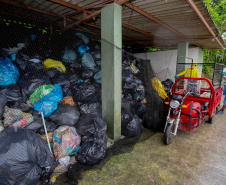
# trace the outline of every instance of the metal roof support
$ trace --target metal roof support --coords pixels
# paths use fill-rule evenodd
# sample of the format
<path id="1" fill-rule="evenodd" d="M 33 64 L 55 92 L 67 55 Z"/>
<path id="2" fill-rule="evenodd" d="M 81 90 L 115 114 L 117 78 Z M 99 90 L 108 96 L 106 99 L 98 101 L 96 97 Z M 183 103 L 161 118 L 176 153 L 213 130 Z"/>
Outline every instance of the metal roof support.
<path id="1" fill-rule="evenodd" d="M 84 7 L 84 9 L 78 6 L 76 6 L 70 3 L 68 3 L 64 1 L 60 0 L 50 0 L 50 1 L 66 6 L 80 11 L 84 11 L 84 10 L 91 15 L 91 14 L 96 13 L 91 11 L 86 11 Z M 133 27 L 126 24 L 122 24 L 123 27 L 127 28 L 132 30 L 149 36 L 152 37 L 158 38 L 163 40 L 165 40 L 159 37 L 144 31 L 138 29 Z M 122 3 L 129 1 L 127 0 L 119 0 L 121 1 L 116 1 L 117 4 L 124 4 Z M 70 16 L 72 16 L 77 13 L 79 12 L 77 11 L 67 14 L 68 18 Z M 102 1 L 100 1 L 93 4 L 94 5 L 99 3 L 106 2 L 106 0 Z M 80 22 L 78 22 L 79 20 L 77 22 L 77 24 L 78 24 L 84 21 L 86 20 L 84 20 Z M 99 17 L 100 17 L 100 14 L 95 15 Z M 87 17 L 87 15 L 83 17 L 86 19 Z"/>
<path id="2" fill-rule="evenodd" d="M 24 4 L 9 0 L 1 0 L 1 2 L 12 5 L 23 8 L 31 10 L 45 14 L 53 16 L 62 18 L 63 17 L 59 15 L 52 12 L 47 11 L 36 8 L 29 6 L 24 5 Z"/>
<path id="3" fill-rule="evenodd" d="M 128 2 L 124 3 L 126 6 L 130 8 L 144 16 L 148 18 L 161 25 L 170 30 L 176 34 L 184 38 L 189 41 L 185 35 L 184 35 L 168 25 L 156 18 L 143 10 L 136 6 Z M 198 44 L 192 41 L 190 41 L 192 43 L 198 46 L 199 48 L 200 46 Z"/>
<path id="4" fill-rule="evenodd" d="M 213 36 L 221 47 L 222 47 L 223 50 L 224 48 L 224 47 L 219 40 L 209 25 L 200 11 L 196 5 L 193 0 L 186 0 L 187 2 L 191 7 L 196 14 L 200 19 L 202 22 Z"/>

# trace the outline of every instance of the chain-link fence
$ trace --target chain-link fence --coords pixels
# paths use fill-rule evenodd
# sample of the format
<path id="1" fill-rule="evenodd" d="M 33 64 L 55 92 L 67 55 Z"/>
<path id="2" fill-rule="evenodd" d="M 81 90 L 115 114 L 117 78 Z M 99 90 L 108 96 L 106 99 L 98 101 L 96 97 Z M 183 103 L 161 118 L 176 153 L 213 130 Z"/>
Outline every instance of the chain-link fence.
<path id="1" fill-rule="evenodd" d="M 102 167 L 106 162 L 113 155 L 131 151 L 135 143 L 150 136 L 153 132 L 145 132 L 146 128 L 157 130 L 163 130 L 165 115 L 165 109 L 160 91 L 161 87 L 153 72 L 150 62 L 138 59 L 131 53 L 125 51 L 102 39 L 91 31 L 76 24 L 72 29 L 59 32 L 63 28 L 54 26 L 48 27 L 44 24 L 7 16 L 2 16 L 0 20 L 1 29 L 0 34 L 1 43 L 0 54 L 0 114 L 1 118 L 0 129 L 0 181 L 8 183 L 29 184 L 35 184 L 43 179 L 47 179 L 51 176 L 52 183 L 59 174 L 66 173 L 68 178 L 57 178 L 63 183 L 74 181 L 81 177 L 81 170 Z M 117 76 L 122 77 L 121 104 L 121 131 L 122 139 L 115 143 L 106 135 L 107 124 L 102 118 L 101 67 L 101 47 L 102 43 L 120 51 L 122 55 L 122 71 L 118 71 Z M 110 57 L 117 57 L 111 52 L 104 54 Z M 72 24 L 71 20 L 67 20 L 67 24 Z"/>

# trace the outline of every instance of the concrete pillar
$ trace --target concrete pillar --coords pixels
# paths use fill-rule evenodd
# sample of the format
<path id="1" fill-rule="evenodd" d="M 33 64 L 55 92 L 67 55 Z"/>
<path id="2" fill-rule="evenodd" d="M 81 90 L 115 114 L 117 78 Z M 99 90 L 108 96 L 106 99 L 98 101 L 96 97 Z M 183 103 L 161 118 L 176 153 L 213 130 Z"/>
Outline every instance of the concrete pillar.
<path id="1" fill-rule="evenodd" d="M 122 7 L 116 3 L 112 3 L 101 10 L 101 38 L 102 36 L 101 45 L 101 59 L 102 81 L 102 114 L 103 120 L 107 121 L 108 127 L 107 134 L 111 139 L 118 140 L 121 138 L 121 97 L 122 75 L 122 16 Z"/>
<path id="2" fill-rule="evenodd" d="M 187 63 L 188 60 L 185 58 L 183 57 L 188 57 L 188 44 L 190 43 L 186 42 L 179 42 L 178 45 L 177 53 L 177 57 L 178 59 L 177 63 Z M 178 74 L 185 70 L 187 67 L 188 69 L 188 66 L 183 64 L 177 64 L 176 69 L 176 74 Z M 182 83 L 182 81 L 178 82 L 181 83 L 181 84 L 178 85 L 182 85 Z M 189 64 L 191 61 L 192 60 L 189 60 Z M 180 56 L 182 57 L 178 58 Z"/>
<path id="3" fill-rule="evenodd" d="M 177 56 L 181 56 L 188 57 L 188 47 L 189 43 L 187 42 L 179 42 L 178 45 Z M 179 58 L 178 63 L 187 63 L 187 59 L 183 58 Z M 189 62 L 190 64 L 190 61 Z"/>
<path id="4" fill-rule="evenodd" d="M 204 51 L 200 48 L 199 47 L 198 54 L 197 63 L 203 63 L 203 61 Z M 200 74 L 200 79 L 202 76 L 202 71 L 203 65 L 198 65 L 198 69 Z"/>

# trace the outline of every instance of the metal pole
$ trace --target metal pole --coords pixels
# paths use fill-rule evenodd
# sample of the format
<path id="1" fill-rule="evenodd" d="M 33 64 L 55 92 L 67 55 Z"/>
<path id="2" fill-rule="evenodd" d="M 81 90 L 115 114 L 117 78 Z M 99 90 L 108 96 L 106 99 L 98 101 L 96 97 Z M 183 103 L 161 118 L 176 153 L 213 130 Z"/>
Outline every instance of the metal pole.
<path id="1" fill-rule="evenodd" d="M 44 116 L 42 111 L 41 114 L 44 127 L 46 137 L 49 149 L 53 157 L 53 153 L 52 153 L 50 144 L 49 139 L 47 132 L 45 121 Z"/>

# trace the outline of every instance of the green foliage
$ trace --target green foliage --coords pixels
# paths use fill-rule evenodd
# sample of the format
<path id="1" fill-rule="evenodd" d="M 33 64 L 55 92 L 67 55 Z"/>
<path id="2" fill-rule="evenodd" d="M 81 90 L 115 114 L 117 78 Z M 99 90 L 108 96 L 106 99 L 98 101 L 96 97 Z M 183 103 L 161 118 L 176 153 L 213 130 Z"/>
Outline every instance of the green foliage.
<path id="1" fill-rule="evenodd" d="M 207 7 L 211 14 L 214 20 L 214 21 L 220 32 L 222 34 L 226 32 L 226 0 L 204 0 L 207 6 Z M 217 54 L 218 54 L 224 57 L 222 58 L 223 57 L 218 57 L 217 59 L 217 63 L 223 63 L 223 58 L 226 60 L 226 53 L 225 49 L 221 50 L 212 50 L 204 49 L 204 55 L 203 62 L 205 63 L 209 63 L 214 62 Z M 203 67 L 203 71 L 204 75 L 208 78 L 212 78 L 213 71 L 213 67 L 209 65 L 204 65 Z"/>

